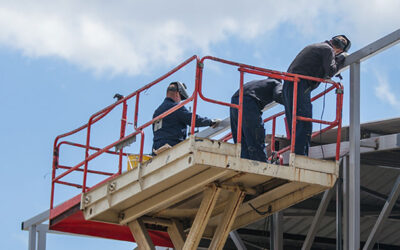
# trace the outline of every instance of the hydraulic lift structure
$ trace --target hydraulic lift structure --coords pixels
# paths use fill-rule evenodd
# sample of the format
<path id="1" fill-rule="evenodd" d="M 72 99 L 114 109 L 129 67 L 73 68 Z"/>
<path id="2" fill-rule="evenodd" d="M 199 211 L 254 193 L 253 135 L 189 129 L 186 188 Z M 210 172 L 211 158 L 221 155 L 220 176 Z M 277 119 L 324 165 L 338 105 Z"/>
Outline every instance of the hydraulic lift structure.
<path id="1" fill-rule="evenodd" d="M 325 191 L 314 221 L 304 242 L 303 249 L 311 248 L 320 216 L 324 214 L 339 175 L 339 164 L 343 165 L 344 183 L 338 182 L 341 187 L 337 189 L 341 197 L 337 217 L 337 249 L 360 249 L 360 243 L 360 137 L 360 62 L 370 57 L 400 41 L 400 29 L 347 56 L 344 71 L 350 65 L 350 117 L 349 142 L 341 142 L 341 119 L 343 100 L 343 85 L 333 81 L 271 70 L 208 56 L 201 58 L 193 56 L 163 76 L 91 116 L 88 123 L 68 133 L 58 136 L 54 143 L 51 201 L 50 209 L 24 222 L 22 228 L 30 231 L 29 250 L 45 249 L 47 232 L 60 232 L 130 241 L 135 241 L 140 249 L 154 249 L 155 245 L 180 249 L 197 249 L 202 239 L 209 239 L 209 249 L 223 249 L 229 234 L 238 249 L 246 249 L 236 230 L 272 215 L 271 249 L 282 249 L 281 211 Z M 202 76 L 207 60 L 238 68 L 240 88 L 242 94 L 244 74 L 272 77 L 293 82 L 295 93 L 299 79 L 309 79 L 329 84 L 329 88 L 313 97 L 313 101 L 329 93 L 335 93 L 337 107 L 333 121 L 326 121 L 296 116 L 296 93 L 294 99 L 292 134 L 285 137 L 289 145 L 276 150 L 276 119 L 284 116 L 282 112 L 267 118 L 263 122 L 272 122 L 272 134 L 268 142 L 278 161 L 271 163 L 260 162 L 240 158 L 243 94 L 240 95 L 239 106 L 205 97 L 202 91 Z M 196 63 L 195 90 L 187 100 L 142 125 L 138 125 L 139 101 L 142 93 L 192 62 Z M 146 161 L 143 161 L 144 129 L 190 102 L 194 102 L 190 138 Z M 238 144 L 229 143 L 230 133 L 217 140 L 215 136 L 229 129 L 229 122 L 227 118 L 216 128 L 210 128 L 195 134 L 195 116 L 199 98 L 207 102 L 239 109 Z M 297 119 L 327 125 L 320 131 L 314 132 L 313 138 L 336 127 L 333 143 L 324 145 L 326 154 L 318 151 L 321 147 L 311 148 L 310 158 L 293 154 Z M 102 148 L 91 145 L 91 127 L 105 117 L 117 106 L 122 107 L 122 113 L 119 139 Z M 62 145 L 85 149 L 85 157 L 75 166 L 59 165 Z M 136 141 L 140 135 L 139 165 L 130 171 L 122 172 L 122 164 L 129 155 L 124 152 L 124 147 Z M 89 164 L 106 153 L 117 157 L 115 173 L 89 169 Z M 53 205 L 56 185 L 77 187 L 83 191 L 59 205 Z M 394 205 L 389 203 L 384 209 L 364 248 L 371 249 L 382 224 Z M 132 133 L 126 135 L 128 100 L 134 100 L 135 106 Z M 86 144 L 80 144 L 63 139 L 86 129 Z M 82 183 L 75 183 L 65 180 L 73 173 L 81 173 L 83 177 Z M 104 176 L 96 185 L 88 186 L 88 175 Z M 400 189 L 398 186 L 388 198 L 396 200 Z M 49 219 L 48 227 L 41 223 Z M 340 162 L 344 154 L 346 160 Z"/>

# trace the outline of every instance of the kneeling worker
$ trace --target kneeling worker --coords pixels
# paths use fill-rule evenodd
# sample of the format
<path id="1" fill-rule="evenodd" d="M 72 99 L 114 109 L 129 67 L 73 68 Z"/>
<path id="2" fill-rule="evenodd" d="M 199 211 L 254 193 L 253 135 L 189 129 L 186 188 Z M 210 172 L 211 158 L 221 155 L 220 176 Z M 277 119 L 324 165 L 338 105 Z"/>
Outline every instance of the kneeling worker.
<path id="1" fill-rule="evenodd" d="M 243 86 L 243 100 L 242 123 L 241 157 L 248 159 L 266 162 L 267 158 L 265 152 L 265 131 L 262 116 L 262 111 L 265 106 L 275 101 L 282 104 L 282 85 L 280 80 L 269 78 L 262 80 L 256 80 L 248 82 Z M 234 142 L 237 143 L 238 108 L 230 108 L 230 117 L 231 129 Z M 239 90 L 231 97 L 231 104 L 239 104 Z"/>
<path id="2" fill-rule="evenodd" d="M 187 110 L 183 105 L 181 108 L 154 123 L 153 124 L 153 154 L 158 149 L 166 144 L 173 146 L 186 139 L 187 133 L 187 126 L 191 124 L 192 113 Z M 153 118 L 154 118 L 177 105 L 183 100 L 187 99 L 188 97 L 185 84 L 180 82 L 171 82 L 167 89 L 166 97 L 161 105 L 154 111 Z M 195 123 L 196 127 L 213 126 L 213 127 L 217 126 L 220 120 L 212 120 L 205 117 L 204 118 L 196 115 L 196 121 Z"/>

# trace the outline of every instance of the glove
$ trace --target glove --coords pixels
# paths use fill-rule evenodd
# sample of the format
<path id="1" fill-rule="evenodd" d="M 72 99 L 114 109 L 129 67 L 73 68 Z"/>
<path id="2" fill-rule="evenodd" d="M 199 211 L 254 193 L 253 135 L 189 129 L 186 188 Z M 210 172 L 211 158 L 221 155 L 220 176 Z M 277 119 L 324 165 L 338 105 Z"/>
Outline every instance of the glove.
<path id="1" fill-rule="evenodd" d="M 214 128 L 218 127 L 218 126 L 221 122 L 221 120 L 219 119 L 213 119 L 211 123 L 210 127 Z"/>
<path id="2" fill-rule="evenodd" d="M 344 64 L 345 60 L 348 55 L 348 53 L 344 52 L 341 53 L 335 56 L 335 59 L 337 66 L 338 69 L 342 68 Z"/>

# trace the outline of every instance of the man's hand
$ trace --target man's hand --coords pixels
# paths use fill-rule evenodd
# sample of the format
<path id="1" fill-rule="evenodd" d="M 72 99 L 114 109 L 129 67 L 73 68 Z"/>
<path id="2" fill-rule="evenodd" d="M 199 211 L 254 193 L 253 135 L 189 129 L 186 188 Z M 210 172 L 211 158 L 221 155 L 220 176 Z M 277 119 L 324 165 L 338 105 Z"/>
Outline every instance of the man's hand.
<path id="1" fill-rule="evenodd" d="M 342 68 L 344 65 L 345 60 L 348 55 L 348 53 L 344 52 L 341 53 L 335 56 L 335 59 L 337 66 L 338 69 Z"/>
<path id="2" fill-rule="evenodd" d="M 214 128 L 218 127 L 218 126 L 221 122 L 221 120 L 219 119 L 213 119 L 211 124 L 210 127 Z"/>

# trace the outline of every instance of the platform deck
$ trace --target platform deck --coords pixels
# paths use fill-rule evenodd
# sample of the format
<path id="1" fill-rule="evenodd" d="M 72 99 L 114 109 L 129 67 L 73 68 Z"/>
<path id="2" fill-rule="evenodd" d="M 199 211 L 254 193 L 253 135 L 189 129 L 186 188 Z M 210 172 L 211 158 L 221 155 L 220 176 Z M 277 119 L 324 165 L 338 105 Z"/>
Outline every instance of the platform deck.
<path id="1" fill-rule="evenodd" d="M 184 232 L 190 229 L 204 197 L 205 190 L 215 187 L 220 190 L 204 232 L 204 237 L 212 237 L 230 200 L 231 195 L 238 189 L 244 194 L 243 200 L 239 205 L 232 223 L 231 230 L 243 227 L 275 212 L 286 208 L 330 188 L 334 185 L 338 175 L 338 164 L 333 161 L 317 160 L 291 154 L 289 166 L 282 166 L 239 158 L 238 154 L 240 145 L 199 138 L 191 137 L 174 147 L 164 152 L 138 167 L 82 195 L 81 208 L 86 220 L 125 225 L 138 219 L 143 219 L 144 223 L 153 227 L 166 230 L 173 220 L 181 221 Z"/>

